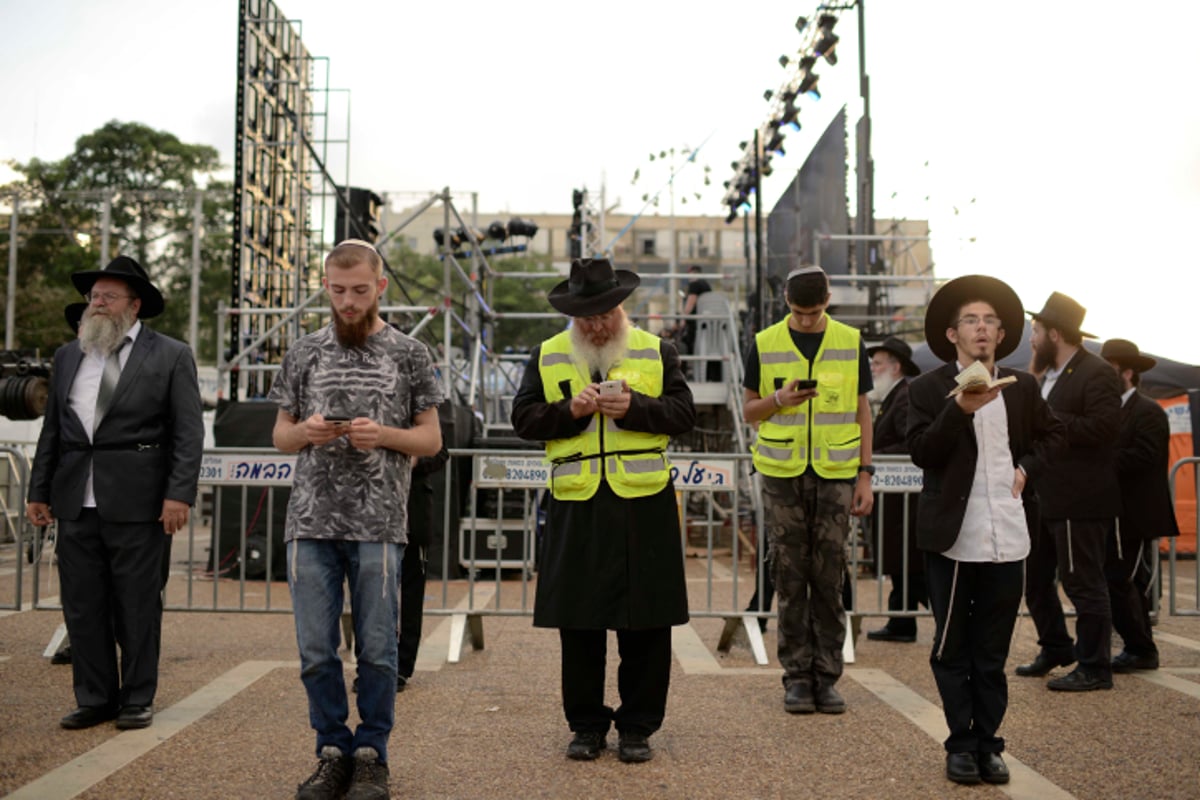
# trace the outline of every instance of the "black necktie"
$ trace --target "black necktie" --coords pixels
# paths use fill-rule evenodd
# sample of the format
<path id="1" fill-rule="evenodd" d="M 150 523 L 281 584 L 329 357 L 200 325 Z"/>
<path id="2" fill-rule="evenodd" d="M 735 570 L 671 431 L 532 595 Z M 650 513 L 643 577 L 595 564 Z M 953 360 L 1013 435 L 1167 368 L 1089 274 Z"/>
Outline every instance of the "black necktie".
<path id="1" fill-rule="evenodd" d="M 127 335 L 107 358 L 104 367 L 96 402 L 93 427 L 93 432 L 98 428 L 104 416 L 110 408 L 113 394 L 119 381 L 121 369 L 119 357 L 121 351 L 130 340 Z"/>

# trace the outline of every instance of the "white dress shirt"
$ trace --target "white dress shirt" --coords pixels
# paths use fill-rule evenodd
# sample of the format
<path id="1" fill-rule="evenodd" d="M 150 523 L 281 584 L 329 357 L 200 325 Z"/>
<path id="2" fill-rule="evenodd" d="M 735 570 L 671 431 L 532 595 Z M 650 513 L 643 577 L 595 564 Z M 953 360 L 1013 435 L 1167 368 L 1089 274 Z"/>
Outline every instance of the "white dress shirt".
<path id="1" fill-rule="evenodd" d="M 977 445 L 975 473 L 960 532 L 955 544 L 942 554 L 951 560 L 971 562 L 1010 562 L 1023 560 L 1030 552 L 1030 538 L 1022 500 L 1011 496 L 1015 470 L 1011 455 L 1004 392 L 973 414 L 973 424 Z"/>
<path id="2" fill-rule="evenodd" d="M 84 353 L 69 392 L 69 402 L 72 409 L 80 420 L 90 439 L 93 435 L 96 403 L 107 356 L 97 353 Z M 142 327 L 140 320 L 136 320 L 134 324 L 124 335 L 130 342 L 119 350 L 118 359 L 123 370 Z M 90 468 L 83 501 L 83 507 L 96 507 L 92 476 Z"/>

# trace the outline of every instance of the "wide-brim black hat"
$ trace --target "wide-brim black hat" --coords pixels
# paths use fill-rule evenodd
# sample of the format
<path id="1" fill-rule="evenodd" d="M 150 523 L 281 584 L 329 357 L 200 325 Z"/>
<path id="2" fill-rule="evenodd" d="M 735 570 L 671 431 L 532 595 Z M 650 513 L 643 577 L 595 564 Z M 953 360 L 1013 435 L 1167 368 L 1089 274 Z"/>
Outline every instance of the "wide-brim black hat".
<path id="1" fill-rule="evenodd" d="M 144 319 L 152 318 L 161 314 L 165 306 L 162 294 L 152 283 L 142 266 L 132 258 L 125 256 L 118 256 L 101 270 L 84 271 L 73 273 L 71 277 L 73 284 L 81 294 L 88 295 L 97 279 L 104 277 L 115 278 L 125 281 L 137 295 L 141 302 L 137 317 Z"/>
<path id="2" fill-rule="evenodd" d="M 866 348 L 866 352 L 869 358 L 879 351 L 886 351 L 898 359 L 901 364 L 903 374 L 909 377 L 914 377 L 920 373 L 920 368 L 912 361 L 912 350 L 909 344 L 896 336 L 886 338 L 881 344 Z"/>
<path id="3" fill-rule="evenodd" d="M 930 350 L 943 361 L 953 361 L 957 356 L 956 346 L 946 336 L 947 329 L 953 327 L 961 307 L 969 302 L 980 301 L 989 303 L 996 312 L 1006 333 L 1005 337 L 999 342 L 994 358 L 998 361 L 1013 352 L 1019 346 L 1024 326 L 1024 312 L 1022 304 L 1016 292 L 1004 282 L 994 277 L 982 275 L 968 275 L 951 280 L 938 289 L 928 305 L 925 316 L 925 336 Z"/>
<path id="4" fill-rule="evenodd" d="M 641 284 L 637 274 L 627 270 L 614 270 L 608 259 L 574 259 L 571 264 L 569 278 L 552 288 L 548 295 L 548 300 L 555 309 L 571 317 L 586 317 L 605 313 L 621 303 Z"/>
<path id="5" fill-rule="evenodd" d="M 1116 362 L 1123 368 L 1129 368 L 1139 374 L 1153 368 L 1157 363 L 1156 359 L 1141 354 L 1138 346 L 1129 340 L 1121 339 L 1109 339 L 1103 343 L 1100 354 L 1103 359 Z"/>
<path id="6" fill-rule="evenodd" d="M 71 330 L 77 333 L 82 317 L 88 306 L 88 303 L 82 302 L 68 304 L 64 309 L 64 317 Z"/>
<path id="7" fill-rule="evenodd" d="M 1084 338 L 1098 338 L 1093 334 L 1083 331 L 1080 327 L 1086 314 L 1086 309 L 1071 297 L 1054 291 L 1046 301 L 1042 310 L 1037 312 L 1028 312 L 1033 319 L 1041 322 L 1045 325 L 1061 331 L 1073 332 Z"/>

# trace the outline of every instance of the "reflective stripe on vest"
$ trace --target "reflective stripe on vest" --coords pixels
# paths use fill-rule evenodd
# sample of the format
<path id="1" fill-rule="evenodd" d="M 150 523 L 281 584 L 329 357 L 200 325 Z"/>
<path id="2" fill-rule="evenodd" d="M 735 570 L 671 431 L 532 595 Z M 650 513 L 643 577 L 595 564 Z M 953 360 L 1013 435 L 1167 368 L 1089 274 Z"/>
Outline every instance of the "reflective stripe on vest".
<path id="1" fill-rule="evenodd" d="M 603 478 L 618 496 L 629 498 L 648 496 L 662 490 L 670 482 L 669 464 L 664 454 L 669 436 L 624 430 L 611 418 L 596 413 L 579 435 L 546 442 L 546 458 L 551 463 L 549 487 L 556 500 L 586 500 L 594 496 Z M 625 380 L 631 390 L 652 397 L 660 397 L 663 389 L 663 370 L 658 337 L 636 328 L 629 329 L 628 350 L 623 359 L 607 372 L 606 380 Z M 568 330 L 542 343 L 539 367 L 545 400 L 550 403 L 563 401 L 562 383 L 569 383 L 569 397 L 575 396 L 592 381 L 587 367 L 575 358 Z"/>
<path id="2" fill-rule="evenodd" d="M 790 477 L 802 474 L 810 463 L 819 476 L 830 479 L 854 478 L 859 464 L 861 432 L 857 423 L 860 338 L 858 331 L 826 316 L 826 326 L 820 349 L 811 363 L 799 352 L 789 332 L 786 318 L 756 335 L 760 366 L 759 395 L 768 398 L 780 384 L 786 384 L 798 378 L 817 379 L 817 397 L 799 406 L 784 407 L 760 423 L 753 449 L 754 467 L 764 474 L 776 477 Z"/>

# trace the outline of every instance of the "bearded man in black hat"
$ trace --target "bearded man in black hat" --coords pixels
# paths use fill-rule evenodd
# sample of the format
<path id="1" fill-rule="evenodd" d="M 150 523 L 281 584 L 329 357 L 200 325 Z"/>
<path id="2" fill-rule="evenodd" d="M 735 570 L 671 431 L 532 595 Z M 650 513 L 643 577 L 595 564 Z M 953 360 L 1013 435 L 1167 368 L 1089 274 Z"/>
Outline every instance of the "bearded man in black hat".
<path id="1" fill-rule="evenodd" d="M 1102 344 L 1101 357 L 1111 365 L 1122 381 L 1121 426 L 1115 452 L 1122 507 L 1115 534 L 1109 541 L 1105 567 L 1114 629 L 1122 637 L 1123 651 L 1112 659 L 1113 672 L 1122 673 L 1159 668 L 1159 654 L 1153 639 L 1150 618 L 1151 604 L 1150 597 L 1157 558 L 1155 544 L 1156 538 L 1179 536 L 1168 480 L 1170 427 L 1166 413 L 1161 406 L 1138 390 L 1141 374 L 1155 366 L 1157 360 L 1141 353 L 1135 343 L 1122 339 L 1110 339 Z"/>
<path id="2" fill-rule="evenodd" d="M 552 289 L 547 298 L 556 309 L 572 318 L 570 328 L 535 347 L 513 403 L 512 424 L 521 438 L 545 442 L 550 471 L 547 516 L 539 556 L 533 625 L 560 629 L 563 709 L 573 737 L 566 754 L 574 760 L 593 760 L 601 754 L 610 725 L 618 729 L 618 759 L 638 763 L 653 757 L 647 738 L 661 727 L 665 712 L 671 661 L 671 627 L 689 621 L 678 512 L 666 453 L 669 437 L 692 430 L 696 412 L 675 346 L 631 325 L 621 304 L 640 282 L 636 273 L 614 269 L 606 258 L 573 260 L 569 278 Z M 604 704 L 607 630 L 615 630 L 621 660 L 617 678 L 620 705 L 615 711 Z"/>
<path id="3" fill-rule="evenodd" d="M 1037 520 L 1036 488 L 1046 478 L 1048 462 L 1062 442 L 1065 430 L 1040 395 L 1035 379 L 1027 373 L 997 367 L 996 362 L 1016 349 L 1024 322 L 1021 302 L 1009 285 L 989 276 L 969 275 L 948 282 L 934 295 L 926 311 L 925 332 L 930 350 L 947 364 L 912 381 L 907 436 L 913 462 L 924 470 L 918 513 L 917 545 L 925 553 L 925 572 L 936 629 L 930 661 L 950 733 L 945 741 L 947 778 L 958 783 L 1008 783 L 1009 771 L 1001 756 L 1005 743 L 997 733 L 1007 709 L 1007 687 L 1004 668 L 1021 598 L 1023 560 L 1030 550 L 1030 533 Z M 954 394 L 958 372 L 977 363 L 995 380 L 1013 378 L 1009 385 Z"/>
<path id="4" fill-rule="evenodd" d="M 1038 632 L 1039 652 L 1031 663 L 1017 667 L 1018 676 L 1043 677 L 1056 667 L 1079 662 L 1075 670 L 1046 683 L 1052 691 L 1088 691 L 1112 688 L 1111 647 L 1112 615 L 1104 569 L 1107 545 L 1120 511 L 1120 491 L 1117 479 L 1114 447 L 1120 424 L 1120 384 L 1110 365 L 1081 346 L 1083 337 L 1095 338 L 1080 329 L 1087 310 L 1070 297 L 1054 291 L 1040 312 L 1032 312 L 1034 371 L 1043 373 L 1041 394 L 1067 429 L 1067 444 L 1038 490 L 1041 507 L 1041 523 L 1033 537 L 1032 551 L 1026 565 L 1026 602 Z M 1076 641 L 1069 635 L 1055 580 L 1055 571 L 1076 611 Z"/>
<path id="5" fill-rule="evenodd" d="M 873 387 L 867 394 L 868 399 L 880 405 L 873 427 L 873 451 L 875 455 L 886 454 L 900 455 L 908 453 L 906 434 L 909 401 L 908 394 L 910 379 L 920 374 L 920 370 L 912 360 L 912 350 L 908 343 L 894 336 L 866 349 L 870 362 Z M 915 548 L 917 496 L 894 493 L 884 494 L 881 505 L 883 510 L 881 550 L 876 556 L 882 572 L 890 578 L 892 584 L 887 603 L 888 610 L 894 612 L 912 612 L 927 601 L 922 560 Z M 878 641 L 915 642 L 918 622 L 911 616 L 892 616 L 883 627 L 867 632 L 868 639 Z M 907 523 L 909 550 L 905 550 L 905 530 Z"/>
<path id="6" fill-rule="evenodd" d="M 151 724 L 158 677 L 162 610 L 162 570 L 171 535 L 185 527 L 197 490 L 204 434 L 195 360 L 187 345 L 152 330 L 141 321 L 161 314 L 164 300 L 137 261 L 121 255 L 101 270 L 75 273 L 71 281 L 88 301 L 75 340 L 56 351 L 47 407 L 31 473 L 26 516 L 36 526 L 58 519 L 57 553 L 63 610 L 70 642 L 77 708 L 59 721 L 65 729 L 87 728 L 115 718 L 118 729 L 144 728 Z"/>

